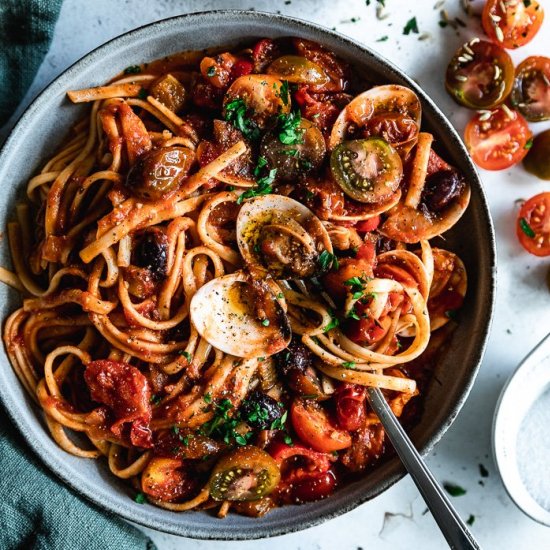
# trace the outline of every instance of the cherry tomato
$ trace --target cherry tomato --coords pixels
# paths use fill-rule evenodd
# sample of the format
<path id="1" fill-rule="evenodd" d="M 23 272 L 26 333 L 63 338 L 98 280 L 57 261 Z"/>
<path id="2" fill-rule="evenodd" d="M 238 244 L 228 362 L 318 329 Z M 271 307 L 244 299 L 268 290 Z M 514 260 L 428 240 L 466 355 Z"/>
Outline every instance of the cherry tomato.
<path id="1" fill-rule="evenodd" d="M 403 168 L 401 158 L 394 148 L 381 138 L 370 138 L 357 140 L 345 141 L 337 145 L 332 152 L 330 161 L 331 171 L 334 178 L 346 194 L 355 200 L 365 203 L 379 203 L 386 199 L 398 189 L 403 173 Z"/>
<path id="2" fill-rule="evenodd" d="M 280 472 L 277 462 L 266 451 L 254 446 L 244 446 L 236 449 L 219 460 L 212 472 L 209 483 L 211 497 L 216 500 L 242 501 L 247 500 L 258 500 L 271 493 L 280 481 Z"/>
<path id="3" fill-rule="evenodd" d="M 353 341 L 361 345 L 371 345 L 381 340 L 386 335 L 386 330 L 375 320 L 368 317 L 358 319 L 360 320 L 352 319 L 347 321 L 345 329 L 346 335 Z M 364 311 L 360 303 L 354 307 L 357 315 L 361 315 Z"/>
<path id="4" fill-rule="evenodd" d="M 544 16 L 543 10 L 540 4 L 535 0 L 487 0 L 482 13 L 482 25 L 489 38 L 495 42 L 506 48 L 514 49 L 529 43 L 540 29 Z"/>
<path id="5" fill-rule="evenodd" d="M 511 99 L 512 103 L 524 116 L 528 120 L 534 122 L 550 119 L 550 58 L 539 56 L 531 56 L 524 60 L 517 68 Z"/>
<path id="6" fill-rule="evenodd" d="M 267 73 L 292 83 L 301 84 L 306 84 L 316 86 L 321 86 L 329 82 L 329 78 L 322 68 L 317 64 L 301 56 L 289 55 L 285 55 L 272 62 L 267 69 Z"/>
<path id="7" fill-rule="evenodd" d="M 525 167 L 527 171 L 542 179 L 550 180 L 550 129 L 549 129 L 536 136 L 533 141 L 532 145 L 523 161 Z"/>
<path id="8" fill-rule="evenodd" d="M 357 277 L 365 279 L 372 276 L 373 272 L 373 263 L 374 253 L 367 258 L 357 257 L 359 258 L 345 258 L 340 261 L 338 272 L 331 271 L 324 275 L 322 280 L 325 288 L 330 295 L 337 301 L 344 301 L 350 286 L 345 286 L 345 282 L 352 277 Z M 371 251 L 375 251 L 373 246 L 363 252 L 366 253 Z M 358 254 L 363 250 L 363 245 L 358 249 Z"/>
<path id="9" fill-rule="evenodd" d="M 514 67 L 510 56 L 503 50 L 490 42 L 474 39 L 459 48 L 451 60 L 447 68 L 445 84 L 448 92 L 457 103 L 473 109 L 485 109 L 494 107 L 502 102 L 511 92 L 514 79 Z"/>
<path id="10" fill-rule="evenodd" d="M 517 235 L 520 242 L 525 249 L 531 254 L 542 257 L 550 255 L 550 192 L 545 192 L 534 196 L 524 203 L 520 210 L 517 220 Z"/>
<path id="11" fill-rule="evenodd" d="M 310 472 L 325 472 L 329 470 L 331 463 L 335 458 L 329 454 L 315 451 L 307 448 L 299 443 L 295 443 L 291 446 L 277 440 L 270 445 L 268 451 L 277 463 L 284 479 L 293 478 L 299 470 Z"/>
<path id="12" fill-rule="evenodd" d="M 322 452 L 330 452 L 346 448 L 351 445 L 351 436 L 347 432 L 334 427 L 325 411 L 318 403 L 314 401 L 298 398 L 294 400 L 291 409 L 291 416 L 292 424 L 299 438 L 316 450 Z"/>
<path id="13" fill-rule="evenodd" d="M 141 476 L 141 488 L 144 493 L 156 499 L 164 501 L 173 501 L 179 499 L 185 498 L 191 494 L 197 486 L 190 475 L 185 471 L 183 461 L 178 459 L 154 457 L 147 465 Z"/>
<path id="14" fill-rule="evenodd" d="M 247 116 L 255 122 L 260 128 L 264 128 L 267 124 L 274 116 L 282 113 L 287 114 L 290 110 L 290 99 L 284 90 L 282 81 L 270 75 L 265 75 L 249 74 L 238 78 L 233 82 L 227 91 L 224 98 L 224 110 L 227 110 L 229 104 L 233 104 L 235 100 L 239 99 L 243 101 L 247 110 Z"/>
<path id="15" fill-rule="evenodd" d="M 379 215 L 370 218 L 359 222 L 355 225 L 355 229 L 359 232 L 371 232 L 375 230 L 379 225 L 381 220 Z"/>
<path id="16" fill-rule="evenodd" d="M 525 119 L 518 113 L 504 106 L 494 110 L 489 114 L 485 113 L 474 116 L 467 125 L 465 131 L 465 142 L 474 162 L 482 168 L 489 170 L 500 170 L 505 169 L 521 161 L 528 152 L 528 143 L 532 136 L 531 132 Z"/>
<path id="17" fill-rule="evenodd" d="M 271 39 L 266 38 L 257 42 L 253 49 L 252 55 L 254 63 L 254 72 L 259 73 L 263 73 L 269 64 L 280 55 L 280 48 L 278 44 Z"/>
<path id="18" fill-rule="evenodd" d="M 360 428 L 363 424 L 366 417 L 365 403 L 366 397 L 366 391 L 364 387 L 354 384 L 343 383 L 337 389 L 335 393 L 336 409 L 336 413 L 339 426 L 348 431 L 354 431 Z"/>
<path id="19" fill-rule="evenodd" d="M 291 484 L 290 491 L 291 501 L 297 504 L 321 500 L 331 495 L 334 491 L 337 485 L 337 480 L 333 470 L 326 471 L 328 472 L 305 475 L 300 479 L 296 480 Z"/>

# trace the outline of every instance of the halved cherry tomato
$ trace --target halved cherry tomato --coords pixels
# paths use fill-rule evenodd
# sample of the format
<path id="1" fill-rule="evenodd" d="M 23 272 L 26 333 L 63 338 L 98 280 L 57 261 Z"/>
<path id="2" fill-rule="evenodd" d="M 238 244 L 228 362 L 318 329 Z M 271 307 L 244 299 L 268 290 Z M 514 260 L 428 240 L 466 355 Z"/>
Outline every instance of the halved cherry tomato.
<path id="1" fill-rule="evenodd" d="M 368 317 L 361 317 L 359 320 L 353 319 L 348 320 L 346 324 L 345 331 L 346 335 L 353 341 L 361 345 L 371 345 L 381 340 L 386 335 L 386 330 L 375 320 Z M 360 316 L 363 312 L 361 303 L 355 306 L 355 313 Z"/>
<path id="2" fill-rule="evenodd" d="M 335 393 L 336 409 L 336 413 L 339 425 L 344 429 L 350 431 L 354 431 L 360 428 L 364 423 L 366 416 L 365 402 L 366 398 L 366 392 L 365 387 L 354 384 L 343 383 L 337 389 Z"/>
<path id="3" fill-rule="evenodd" d="M 550 180 L 550 129 L 549 129 L 536 136 L 533 141 L 532 145 L 523 161 L 525 169 L 529 172 L 542 179 Z"/>
<path id="4" fill-rule="evenodd" d="M 292 424 L 299 438 L 316 450 L 322 452 L 330 452 L 346 448 L 351 445 L 351 437 L 348 432 L 339 429 L 333 426 L 326 412 L 318 402 L 296 398 L 291 407 L 291 418 Z"/>
<path id="5" fill-rule="evenodd" d="M 378 203 L 388 198 L 399 186 L 403 173 L 402 161 L 399 155 L 391 145 L 381 138 L 369 138 L 365 139 L 345 141 L 336 146 L 332 152 L 330 162 L 331 172 L 335 180 L 349 197 L 363 203 Z"/>
<path id="6" fill-rule="evenodd" d="M 141 475 L 141 488 L 144 493 L 156 499 L 164 501 L 173 501 L 179 499 L 188 497 L 196 488 L 196 483 L 190 475 L 185 471 L 183 461 L 178 459 L 154 457 L 148 464 Z"/>
<path id="7" fill-rule="evenodd" d="M 521 161 L 528 152 L 527 144 L 531 138 L 532 134 L 525 119 L 518 113 L 506 107 L 498 107 L 489 114 L 485 113 L 475 115 L 466 126 L 465 133 L 465 142 L 474 162 L 482 168 L 489 170 L 500 170 L 505 169 Z"/>
<path id="8" fill-rule="evenodd" d="M 545 14 L 540 4 L 535 0 L 487 0 L 482 15 L 482 25 L 489 38 L 505 48 L 514 49 L 524 45 L 531 41 L 540 28 Z"/>
<path id="9" fill-rule="evenodd" d="M 303 57 L 294 55 L 285 55 L 272 62 L 267 69 L 267 73 L 292 83 L 313 85 L 321 86 L 329 82 L 329 78 L 322 68 L 317 64 Z"/>
<path id="10" fill-rule="evenodd" d="M 323 473 L 311 474 L 293 482 L 290 489 L 291 501 L 297 504 L 321 500 L 331 495 L 334 491 L 337 485 L 337 480 L 334 471 L 330 470 Z"/>
<path id="11" fill-rule="evenodd" d="M 489 42 L 475 39 L 460 47 L 451 60 L 447 68 L 445 82 L 446 88 L 451 97 L 460 104 L 473 109 L 485 109 L 494 107 L 504 101 L 511 91 L 514 79 L 514 67 L 510 56 L 504 50 Z"/>
<path id="12" fill-rule="evenodd" d="M 370 218 L 359 222 L 355 225 L 355 229 L 359 232 L 370 232 L 375 230 L 379 225 L 381 220 L 379 215 Z"/>
<path id="13" fill-rule="evenodd" d="M 270 75 L 265 75 L 249 74 L 238 78 L 233 82 L 227 91 L 224 98 L 224 110 L 227 111 L 228 105 L 239 99 L 243 101 L 246 107 L 247 111 L 246 115 L 256 123 L 260 128 L 264 128 L 267 124 L 275 115 L 290 112 L 290 99 L 284 89 L 282 81 Z"/>
<path id="14" fill-rule="evenodd" d="M 270 445 L 268 451 L 277 463 L 284 479 L 292 478 L 298 470 L 310 473 L 313 472 L 327 472 L 335 459 L 332 455 L 310 449 L 299 443 L 295 443 L 291 446 L 277 440 Z"/>
<path id="15" fill-rule="evenodd" d="M 219 460 L 212 472 L 209 483 L 211 497 L 216 500 L 244 501 L 261 499 L 273 491 L 280 481 L 280 472 L 277 462 L 266 452 L 256 446 L 246 446 L 238 448 Z"/>
<path id="16" fill-rule="evenodd" d="M 517 68 L 511 99 L 513 105 L 524 115 L 527 120 L 535 122 L 550 119 L 550 58 L 539 56 L 531 56 L 524 60 Z"/>
<path id="17" fill-rule="evenodd" d="M 525 249 L 531 254 L 542 257 L 550 255 L 550 192 L 545 192 L 534 196 L 525 202 L 521 208 L 517 220 L 517 235 L 520 242 Z"/>

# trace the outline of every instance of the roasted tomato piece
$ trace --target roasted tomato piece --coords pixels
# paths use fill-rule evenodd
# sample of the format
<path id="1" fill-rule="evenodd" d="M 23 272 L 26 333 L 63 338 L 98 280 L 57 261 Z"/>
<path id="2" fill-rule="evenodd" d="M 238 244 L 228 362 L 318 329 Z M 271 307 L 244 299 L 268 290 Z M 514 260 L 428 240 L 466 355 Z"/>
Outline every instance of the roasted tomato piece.
<path id="1" fill-rule="evenodd" d="M 523 161 L 525 167 L 527 171 L 542 179 L 550 180 L 550 130 L 546 130 L 534 138 L 532 145 Z"/>
<path id="2" fill-rule="evenodd" d="M 322 86 L 330 81 L 329 77 L 319 65 L 303 57 L 294 55 L 285 55 L 272 62 L 267 69 L 267 73 L 292 83 L 301 84 L 306 84 L 314 86 Z"/>
<path id="3" fill-rule="evenodd" d="M 179 187 L 188 173 L 194 160 L 194 152 L 187 148 L 181 147 L 164 147 L 159 149 L 155 149 L 144 155 L 136 162 L 129 172 L 126 179 L 126 186 L 134 196 L 144 200 L 157 200 L 166 198 L 175 192 Z"/>
<path id="4" fill-rule="evenodd" d="M 166 458 L 154 457 L 150 461 L 142 473 L 141 478 L 141 487 L 143 492 L 155 499 L 168 502 L 187 498 L 196 490 L 197 485 L 190 473 L 186 471 L 183 461 L 175 458 Z"/>
<path id="5" fill-rule="evenodd" d="M 299 438 L 316 450 L 322 452 L 330 452 L 346 448 L 351 445 L 351 437 L 348 432 L 334 427 L 328 415 L 322 407 L 315 401 L 298 398 L 293 401 L 291 408 L 291 419 L 293 427 Z"/>
<path id="6" fill-rule="evenodd" d="M 403 168 L 400 156 L 387 142 L 379 138 L 370 138 L 368 139 L 345 141 L 336 146 L 332 152 L 330 162 L 331 172 L 335 180 L 341 187 L 345 193 L 353 199 L 363 203 L 379 203 L 386 199 L 398 189 L 403 173 Z"/>
<path id="7" fill-rule="evenodd" d="M 381 220 L 379 214 L 371 218 L 359 222 L 355 225 L 355 229 L 359 232 L 371 232 L 375 230 L 380 224 Z"/>
<path id="8" fill-rule="evenodd" d="M 265 134 L 261 143 L 260 153 L 267 161 L 268 169 L 277 169 L 276 178 L 287 181 L 295 181 L 303 177 L 308 173 L 319 168 L 323 162 L 326 150 L 324 137 L 318 128 L 306 119 L 301 119 L 295 130 L 297 137 L 291 144 L 285 144 L 281 139 L 281 133 L 278 129 Z"/>
<path id="9" fill-rule="evenodd" d="M 216 87 L 206 79 L 205 80 L 200 74 L 194 81 L 192 88 L 192 99 L 195 105 L 209 109 L 219 109 L 222 105 L 224 94 L 224 89 Z"/>
<path id="10" fill-rule="evenodd" d="M 381 340 L 385 336 L 386 331 L 376 319 L 362 316 L 363 310 L 361 304 L 355 305 L 355 312 L 361 319 L 350 319 L 346 321 L 345 328 L 346 335 L 353 341 L 361 345 L 371 345 Z"/>
<path id="11" fill-rule="evenodd" d="M 336 488 L 337 484 L 337 479 L 335 473 L 331 470 L 326 472 L 304 475 L 300 478 L 293 481 L 288 490 L 291 501 L 296 504 L 317 501 L 326 498 L 332 494 Z"/>
<path id="12" fill-rule="evenodd" d="M 483 28 L 490 39 L 506 48 L 514 49 L 524 45 L 531 41 L 540 28 L 544 17 L 542 6 L 535 0 L 487 0 L 482 13 L 482 22 Z"/>
<path id="13" fill-rule="evenodd" d="M 340 93 L 315 93 L 306 85 L 300 85 L 294 95 L 294 99 L 299 106 L 303 117 L 314 122 L 324 133 L 329 132 L 331 127 L 341 111 L 351 98 L 348 94 Z"/>
<path id="14" fill-rule="evenodd" d="M 270 63 L 280 55 L 280 48 L 278 43 L 271 39 L 266 38 L 257 42 L 253 49 L 252 55 L 254 64 L 254 72 L 262 74 Z"/>
<path id="15" fill-rule="evenodd" d="M 336 409 L 336 413 L 339 426 L 344 429 L 350 431 L 354 431 L 360 428 L 364 423 L 366 416 L 365 402 L 366 398 L 366 391 L 365 387 L 354 384 L 343 383 L 337 389 L 335 393 Z"/>
<path id="16" fill-rule="evenodd" d="M 539 56 L 531 56 L 520 63 L 516 70 L 515 80 L 511 98 L 512 103 L 528 121 L 536 122 L 550 119 L 550 58 Z"/>
<path id="17" fill-rule="evenodd" d="M 236 79 L 227 91 L 224 98 L 224 115 L 226 119 L 230 119 L 240 124 L 239 118 L 243 118 L 244 123 L 246 117 L 260 128 L 265 128 L 270 121 L 278 114 L 287 114 L 290 110 L 290 98 L 280 79 L 270 75 L 262 75 L 250 74 Z M 244 105 L 244 113 L 240 107 Z"/>
<path id="18" fill-rule="evenodd" d="M 487 109 L 492 108 L 503 102 L 511 91 L 514 79 L 514 65 L 508 53 L 491 42 L 475 39 L 460 47 L 451 60 L 447 68 L 445 83 L 448 93 L 460 104 L 473 109 Z"/>
<path id="19" fill-rule="evenodd" d="M 153 83 L 149 91 L 152 96 L 159 101 L 164 104 L 167 108 L 176 113 L 180 111 L 184 106 L 187 95 L 185 88 L 172 74 L 166 74 Z"/>
<path id="20" fill-rule="evenodd" d="M 362 257 L 356 258 L 345 258 L 339 261 L 339 268 L 336 272 L 332 271 L 324 275 L 322 279 L 323 285 L 332 298 L 342 303 L 345 300 L 349 287 L 346 283 L 350 278 L 357 277 L 361 279 L 366 279 L 373 276 L 373 262 L 374 258 L 369 256 L 368 260 Z"/>
<path id="21" fill-rule="evenodd" d="M 532 197 L 523 204 L 518 215 L 517 222 L 517 235 L 520 242 L 525 249 L 530 253 L 537 256 L 546 256 L 550 255 L 550 192 L 544 192 Z"/>
<path id="22" fill-rule="evenodd" d="M 369 423 L 358 430 L 353 434 L 353 439 L 351 447 L 343 452 L 340 456 L 341 463 L 347 468 L 355 473 L 363 470 L 381 457 L 384 451 L 384 445 L 385 433 L 382 426 L 379 422 L 369 422 Z"/>
<path id="23" fill-rule="evenodd" d="M 111 432 L 118 437 L 121 437 L 124 424 L 130 424 L 130 432 L 129 437 L 132 444 L 139 447 L 152 447 L 152 440 L 149 425 L 152 415 L 152 411 L 150 403 L 151 393 L 147 378 L 136 368 L 126 363 L 109 360 L 98 360 L 87 363 L 84 378 L 93 400 L 106 406 L 115 418 L 114 422 L 110 427 Z"/>
<path id="24" fill-rule="evenodd" d="M 274 458 L 278 465 L 284 479 L 288 479 L 294 476 L 300 471 L 309 473 L 314 472 L 327 472 L 335 458 L 333 455 L 309 449 L 299 443 L 295 443 L 288 445 L 277 440 L 269 447 L 269 454 Z"/>
<path id="25" fill-rule="evenodd" d="M 226 52 L 212 57 L 205 56 L 200 64 L 200 68 L 202 76 L 217 88 L 225 89 L 238 77 L 249 74 L 253 71 L 254 66 L 252 62 L 245 58 L 239 58 L 230 53 Z"/>
<path id="26" fill-rule="evenodd" d="M 217 500 L 244 501 L 261 499 L 273 491 L 280 481 L 280 471 L 277 462 L 266 452 L 254 446 L 245 446 L 236 449 L 218 461 L 212 472 L 209 483 L 211 497 Z"/>
<path id="27" fill-rule="evenodd" d="M 532 136 L 531 132 L 525 119 L 518 113 L 504 106 L 489 112 L 475 115 L 466 126 L 465 133 L 465 141 L 468 149 L 475 163 L 482 168 L 489 170 L 500 170 L 505 169 L 521 161 L 528 152 L 528 143 Z"/>

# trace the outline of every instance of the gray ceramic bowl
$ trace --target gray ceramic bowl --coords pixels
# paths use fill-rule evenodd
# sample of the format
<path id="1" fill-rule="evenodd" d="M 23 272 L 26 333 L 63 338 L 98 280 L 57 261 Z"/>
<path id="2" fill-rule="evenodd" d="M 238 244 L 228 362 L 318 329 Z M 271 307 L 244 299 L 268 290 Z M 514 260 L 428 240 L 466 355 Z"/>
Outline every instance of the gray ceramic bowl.
<path id="1" fill-rule="evenodd" d="M 427 453 L 450 426 L 464 402 L 474 381 L 485 347 L 493 308 L 495 273 L 495 253 L 493 227 L 479 178 L 457 133 L 436 106 L 413 81 L 376 53 L 338 34 L 312 24 L 279 15 L 255 12 L 220 11 L 194 14 L 164 20 L 130 32 L 98 48 L 71 67 L 51 84 L 26 111 L 3 148 L 0 158 L 0 180 L 4 189 L 0 198 L 0 228 L 4 228 L 14 212 L 14 206 L 27 180 L 52 152 L 64 134 L 64 130 L 81 115 L 81 110 L 67 102 L 65 91 L 101 84 L 125 67 L 161 57 L 174 52 L 237 43 L 248 37 L 300 36 L 321 42 L 368 74 L 369 79 L 381 83 L 398 83 L 412 88 L 420 97 L 423 107 L 423 125 L 434 133 L 440 146 L 447 150 L 447 159 L 463 171 L 472 187 L 471 205 L 459 223 L 448 235 L 446 244 L 463 257 L 469 276 L 469 291 L 458 328 L 449 351 L 436 372 L 437 383 L 427 392 L 422 420 L 411 433 L 412 439 L 423 454 Z M 102 507 L 140 524 L 173 534 L 206 539 L 249 539 L 278 535 L 306 528 L 346 512 L 381 493 L 405 474 L 398 459 L 388 460 L 362 480 L 344 487 L 326 500 L 297 507 L 282 507 L 259 519 L 232 515 L 221 522 L 205 512 L 177 513 L 135 503 L 127 486 L 111 475 L 104 461 L 87 460 L 70 456 L 59 448 L 50 437 L 39 413 L 25 393 L 14 374 L 2 347 L 0 354 L 0 396 L 10 414 L 31 447 L 51 470 L 76 491 Z M 5 318 L 20 303 L 16 293 L 2 286 L 0 290 L 1 318 Z M 8 247 L 5 238 L 1 244 L 0 265 L 9 265 Z"/>

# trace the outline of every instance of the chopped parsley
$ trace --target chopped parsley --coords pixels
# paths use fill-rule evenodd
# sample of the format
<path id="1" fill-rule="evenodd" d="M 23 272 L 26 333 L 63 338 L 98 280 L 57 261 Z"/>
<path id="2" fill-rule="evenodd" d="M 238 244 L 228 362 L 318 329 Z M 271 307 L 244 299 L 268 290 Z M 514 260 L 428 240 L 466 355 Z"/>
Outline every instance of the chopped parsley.
<path id="1" fill-rule="evenodd" d="M 146 498 L 144 493 L 142 492 L 138 492 L 135 496 L 134 501 L 139 504 L 143 504 L 146 503 Z"/>
<path id="2" fill-rule="evenodd" d="M 188 352 L 184 350 L 181 350 L 177 353 L 180 355 L 184 357 L 189 362 L 187 363 L 191 363 L 193 359 L 193 356 Z"/>
<path id="3" fill-rule="evenodd" d="M 339 320 L 338 318 L 334 316 L 334 312 L 330 311 L 331 316 L 331 320 L 324 329 L 324 332 L 327 332 L 339 326 Z"/>
<path id="4" fill-rule="evenodd" d="M 524 146 L 524 148 L 528 150 L 529 148 L 530 150 L 533 145 L 533 138 L 530 138 L 526 143 Z"/>
<path id="5" fill-rule="evenodd" d="M 444 488 L 451 496 L 456 497 L 462 496 L 466 494 L 466 490 L 460 486 L 453 484 L 454 483 L 445 482 L 443 485 Z"/>
<path id="6" fill-rule="evenodd" d="M 445 316 L 450 319 L 454 321 L 458 320 L 457 319 L 457 311 L 455 310 L 448 310 L 446 311 L 445 312 Z"/>
<path id="7" fill-rule="evenodd" d="M 519 223 L 519 225 L 524 234 L 531 238 L 535 238 L 535 233 L 525 218 L 520 218 Z"/>
<path id="8" fill-rule="evenodd" d="M 288 416 L 288 411 L 285 411 L 281 417 L 275 419 L 271 424 L 270 429 L 273 430 L 285 430 L 286 428 L 286 423 Z"/>
<path id="9" fill-rule="evenodd" d="M 470 514 L 466 522 L 469 526 L 472 526 L 474 524 L 475 520 L 475 516 L 471 514 Z"/>
<path id="10" fill-rule="evenodd" d="M 158 405 L 162 399 L 162 396 L 155 394 L 153 394 L 150 399 L 149 402 L 154 405 Z"/>
<path id="11" fill-rule="evenodd" d="M 137 97 L 142 100 L 146 100 L 148 95 L 149 95 L 147 90 L 146 89 L 142 87 L 139 92 Z"/>
<path id="12" fill-rule="evenodd" d="M 480 476 L 485 478 L 489 476 L 489 472 L 486 467 L 482 464 L 480 462 L 479 467 Z"/>
<path id="13" fill-rule="evenodd" d="M 301 117 L 300 111 L 296 110 L 288 114 L 282 114 L 278 115 L 278 135 L 280 142 L 286 145 L 293 145 L 302 143 L 304 131 L 301 127 L 300 129 Z"/>
<path id="14" fill-rule="evenodd" d="M 332 268 L 336 270 L 339 268 L 339 264 L 338 259 L 335 255 L 325 250 L 319 255 L 318 262 L 323 271 L 327 271 Z"/>
<path id="15" fill-rule="evenodd" d="M 210 393 L 206 393 L 203 397 L 204 402 L 208 404 L 212 403 L 212 397 Z"/>
<path id="16" fill-rule="evenodd" d="M 261 322 L 261 324 L 265 327 L 269 326 L 270 324 L 270 323 L 269 319 L 263 319 Z"/>
<path id="17" fill-rule="evenodd" d="M 267 164 L 265 157 L 259 156 L 257 165 L 254 170 L 254 175 L 258 178 L 256 181 L 256 186 L 248 189 L 238 197 L 237 204 L 241 204 L 245 199 L 268 194 L 273 191 L 272 185 L 276 176 L 277 170 L 276 168 L 270 169 L 267 176 L 259 177 L 262 170 Z"/>
<path id="18" fill-rule="evenodd" d="M 403 29 L 403 33 L 404 35 L 408 35 L 412 32 L 418 34 L 419 32 L 416 17 L 413 17 L 408 21 Z"/>
<path id="19" fill-rule="evenodd" d="M 207 71 L 207 75 L 208 77 L 212 77 L 216 75 L 216 70 L 215 66 L 210 66 Z"/>
<path id="20" fill-rule="evenodd" d="M 352 361 L 342 362 L 342 366 L 347 369 L 354 369 L 356 365 L 356 363 Z"/>
<path id="21" fill-rule="evenodd" d="M 288 81 L 284 80 L 283 80 L 280 88 L 278 92 L 275 93 L 275 94 L 277 98 L 278 96 L 286 107 L 289 103 L 289 85 Z"/>
<path id="22" fill-rule="evenodd" d="M 376 42 L 384 42 L 388 40 L 390 38 L 386 35 L 383 36 L 376 40 Z"/>
<path id="23" fill-rule="evenodd" d="M 239 413 L 230 416 L 230 412 L 233 407 L 232 403 L 229 399 L 225 398 L 214 404 L 214 417 L 209 421 L 203 424 L 198 431 L 199 435 L 213 436 L 221 439 L 228 445 L 235 443 L 238 445 L 246 445 L 252 436 L 252 431 L 242 434 L 235 430 L 241 421 Z"/>
<path id="24" fill-rule="evenodd" d="M 134 66 L 129 66 L 124 69 L 124 74 L 136 74 L 141 73 L 141 67 L 138 65 L 132 65 Z"/>
<path id="25" fill-rule="evenodd" d="M 360 318 L 358 314 L 356 312 L 354 307 L 352 307 L 346 314 L 346 318 L 352 318 L 350 319 L 360 320 Z"/>
<path id="26" fill-rule="evenodd" d="M 254 141 L 260 138 L 260 132 L 258 127 L 254 121 L 247 117 L 247 106 L 242 98 L 237 98 L 225 104 L 225 120 L 232 123 L 237 129 L 241 131 L 246 138 Z"/>

